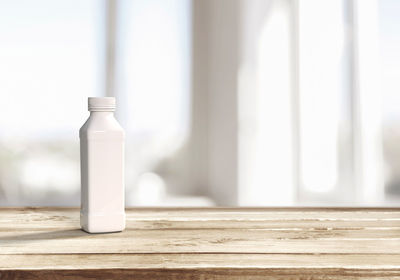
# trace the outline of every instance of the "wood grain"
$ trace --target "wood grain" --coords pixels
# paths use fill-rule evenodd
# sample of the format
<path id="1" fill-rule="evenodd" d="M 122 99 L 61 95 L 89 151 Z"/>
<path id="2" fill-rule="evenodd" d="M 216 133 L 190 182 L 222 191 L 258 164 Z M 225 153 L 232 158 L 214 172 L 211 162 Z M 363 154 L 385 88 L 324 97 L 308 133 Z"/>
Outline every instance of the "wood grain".
<path id="1" fill-rule="evenodd" d="M 132 208 L 127 210 L 127 228 L 124 232 L 108 234 L 87 234 L 79 229 L 79 210 L 72 208 L 0 208 L 0 279 L 191 279 L 380 279 L 400 279 L 400 209 L 392 208 L 235 208 L 162 208 Z"/>

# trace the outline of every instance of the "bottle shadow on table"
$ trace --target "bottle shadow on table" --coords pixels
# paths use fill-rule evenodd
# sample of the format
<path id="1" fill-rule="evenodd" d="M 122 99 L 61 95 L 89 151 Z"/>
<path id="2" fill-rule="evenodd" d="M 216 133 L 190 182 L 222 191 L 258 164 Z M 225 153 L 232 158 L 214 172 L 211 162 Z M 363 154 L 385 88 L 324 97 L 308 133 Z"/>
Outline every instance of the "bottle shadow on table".
<path id="1" fill-rule="evenodd" d="M 107 235 L 111 233 L 102 233 L 90 234 L 86 232 L 79 228 L 74 229 L 58 230 L 51 230 L 25 233 L 9 235 L 1 236 L 0 234 L 0 245 L 13 244 L 22 244 L 27 243 L 44 240 L 70 239 L 77 238 L 86 238 L 84 237 L 90 238 L 90 236 L 103 235 Z"/>

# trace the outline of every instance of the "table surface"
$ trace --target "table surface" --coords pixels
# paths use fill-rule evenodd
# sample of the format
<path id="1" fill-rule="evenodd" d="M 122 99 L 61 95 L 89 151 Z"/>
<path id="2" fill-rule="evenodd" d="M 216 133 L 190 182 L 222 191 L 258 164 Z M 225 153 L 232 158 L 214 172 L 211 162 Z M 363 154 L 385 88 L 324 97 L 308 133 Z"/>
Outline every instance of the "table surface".
<path id="1" fill-rule="evenodd" d="M 127 229 L 121 233 L 89 234 L 79 230 L 79 208 L 0 208 L 0 279 L 111 279 L 276 279 L 280 277 L 284 279 L 368 279 L 385 278 L 400 279 L 400 209 L 343 208 L 127 208 Z"/>

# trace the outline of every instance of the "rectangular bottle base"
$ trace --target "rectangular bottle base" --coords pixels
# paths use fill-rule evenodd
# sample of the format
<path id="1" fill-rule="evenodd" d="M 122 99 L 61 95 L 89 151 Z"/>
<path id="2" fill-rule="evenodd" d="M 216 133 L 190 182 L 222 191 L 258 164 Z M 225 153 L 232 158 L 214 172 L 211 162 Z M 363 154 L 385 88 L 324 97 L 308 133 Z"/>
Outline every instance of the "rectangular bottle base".
<path id="1" fill-rule="evenodd" d="M 115 213 L 107 215 L 89 214 L 80 212 L 80 220 L 81 228 L 85 231 L 89 233 L 97 233 L 118 232 L 125 230 L 125 213 Z"/>

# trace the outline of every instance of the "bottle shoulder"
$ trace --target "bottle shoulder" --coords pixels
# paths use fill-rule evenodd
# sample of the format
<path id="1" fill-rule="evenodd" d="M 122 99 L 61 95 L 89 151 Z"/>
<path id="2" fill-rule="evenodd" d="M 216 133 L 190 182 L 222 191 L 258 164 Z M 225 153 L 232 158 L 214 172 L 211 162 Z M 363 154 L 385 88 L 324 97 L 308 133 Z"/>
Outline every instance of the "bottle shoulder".
<path id="1" fill-rule="evenodd" d="M 97 135 L 102 134 L 119 135 L 124 136 L 125 133 L 124 130 L 118 122 L 114 117 L 98 118 L 90 116 L 80 129 L 79 132 L 80 136 L 87 135 Z"/>

